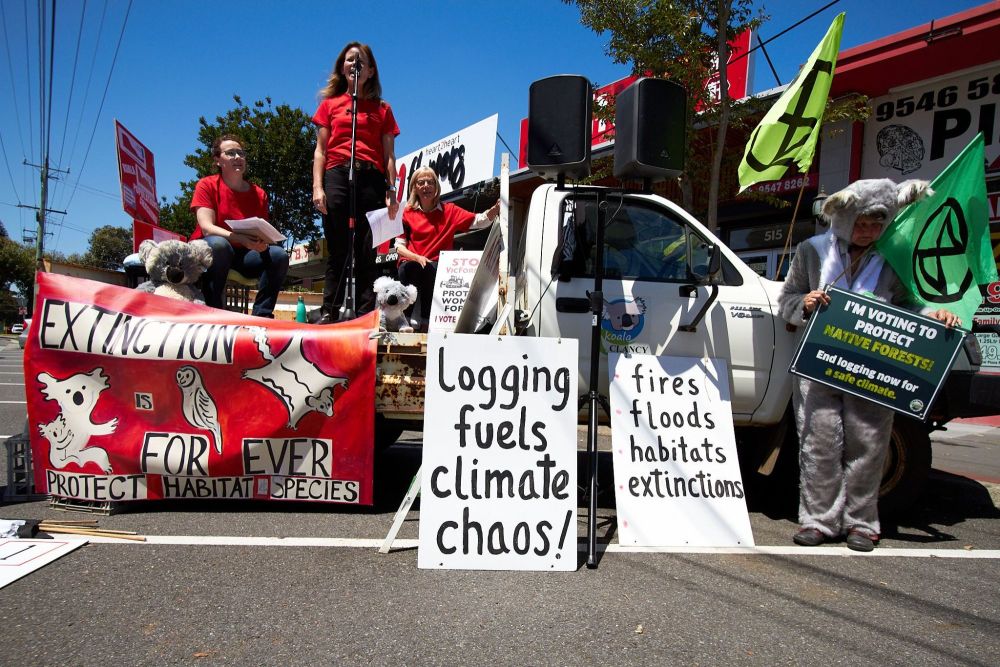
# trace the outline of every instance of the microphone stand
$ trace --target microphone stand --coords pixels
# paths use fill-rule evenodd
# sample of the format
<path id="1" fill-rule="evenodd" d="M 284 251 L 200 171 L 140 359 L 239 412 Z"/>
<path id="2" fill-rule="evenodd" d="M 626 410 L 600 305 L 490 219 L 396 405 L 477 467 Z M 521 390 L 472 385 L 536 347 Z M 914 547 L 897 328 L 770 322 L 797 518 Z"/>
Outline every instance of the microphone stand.
<path id="1" fill-rule="evenodd" d="M 354 77 L 353 89 L 351 93 L 351 114 L 352 118 L 351 133 L 350 157 L 348 177 L 348 205 L 349 209 L 348 252 L 346 260 L 347 280 L 345 287 L 344 302 L 338 315 L 341 321 L 355 318 L 355 273 L 354 268 L 355 256 L 354 251 L 356 215 L 356 172 L 355 167 L 358 85 L 361 69 L 356 59 L 352 66 Z"/>

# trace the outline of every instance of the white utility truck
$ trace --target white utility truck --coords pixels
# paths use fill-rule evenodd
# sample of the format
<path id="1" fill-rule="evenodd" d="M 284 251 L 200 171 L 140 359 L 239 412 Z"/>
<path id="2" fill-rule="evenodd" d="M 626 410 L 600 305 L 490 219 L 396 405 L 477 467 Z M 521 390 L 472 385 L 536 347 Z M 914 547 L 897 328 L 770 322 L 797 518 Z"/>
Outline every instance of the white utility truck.
<path id="1" fill-rule="evenodd" d="M 505 235 L 509 261 L 501 269 L 501 302 L 513 302 L 509 324 L 517 335 L 579 338 L 581 392 L 589 386 L 595 244 L 599 205 L 604 211 L 604 263 L 599 393 L 608 396 L 607 351 L 628 351 L 661 355 L 722 358 L 728 364 L 733 415 L 743 469 L 771 475 L 781 452 L 795 461 L 797 446 L 790 408 L 792 377 L 787 370 L 802 332 L 792 330 L 777 314 L 777 299 L 782 283 L 763 279 L 700 223 L 674 203 L 657 195 L 624 193 L 588 186 L 562 187 L 547 183 L 534 191 L 524 222 L 509 225 Z M 941 390 L 928 423 L 897 415 L 882 485 L 883 510 L 907 506 L 919 492 L 932 465 L 929 432 L 953 418 L 994 414 L 1000 405 L 1000 376 L 979 373 L 979 352 L 974 335 L 968 335 L 945 387 Z M 376 395 L 376 431 L 380 446 L 392 443 L 404 428 L 419 429 L 423 414 L 423 379 L 427 338 L 419 333 L 386 335 L 379 347 Z"/>

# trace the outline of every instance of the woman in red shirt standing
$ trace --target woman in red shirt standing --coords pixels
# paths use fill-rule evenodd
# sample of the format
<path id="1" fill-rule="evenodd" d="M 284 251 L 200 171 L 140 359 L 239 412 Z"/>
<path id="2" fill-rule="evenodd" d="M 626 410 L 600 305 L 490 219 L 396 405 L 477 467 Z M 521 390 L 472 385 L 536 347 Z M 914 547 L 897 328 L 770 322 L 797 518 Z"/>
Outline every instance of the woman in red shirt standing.
<path id="1" fill-rule="evenodd" d="M 325 276 L 321 323 L 336 322 L 348 283 L 349 191 L 348 177 L 351 155 L 352 118 L 352 95 L 357 77 L 357 113 L 355 150 L 356 216 L 353 246 L 358 315 L 374 310 L 373 283 L 377 276 L 371 231 L 365 213 L 388 205 L 392 218 L 396 215 L 398 205 L 395 195 L 395 168 L 394 139 L 400 133 L 390 106 L 383 100 L 377 65 L 369 46 L 351 41 L 339 54 L 326 86 L 321 92 L 322 100 L 312 119 L 317 128 L 317 140 L 313 165 L 313 204 L 322 215 L 328 253 Z"/>
<path id="2" fill-rule="evenodd" d="M 424 330 L 429 319 L 440 252 L 453 249 L 455 234 L 487 226 L 495 220 L 499 212 L 500 204 L 499 200 L 488 210 L 477 215 L 450 203 L 440 204 L 440 182 L 434 170 L 429 167 L 422 167 L 414 171 L 410 179 L 409 194 L 402 221 L 405 234 L 394 243 L 400 257 L 399 274 L 401 283 L 417 286 L 420 304 L 420 328 Z"/>
<path id="3" fill-rule="evenodd" d="M 256 316 L 273 318 L 273 311 L 288 269 L 289 257 L 281 246 L 271 245 L 254 235 L 232 231 L 226 221 L 257 217 L 269 220 L 267 195 L 261 188 L 245 180 L 246 153 L 239 138 L 233 135 L 225 134 L 216 139 L 210 150 L 220 173 L 203 178 L 197 183 L 190 207 L 195 214 L 197 225 L 190 239 L 204 238 L 213 251 L 213 262 L 205 275 L 205 300 L 207 305 L 217 308 L 224 308 L 223 298 L 228 273 L 232 268 L 244 276 L 260 278 L 252 312 Z"/>

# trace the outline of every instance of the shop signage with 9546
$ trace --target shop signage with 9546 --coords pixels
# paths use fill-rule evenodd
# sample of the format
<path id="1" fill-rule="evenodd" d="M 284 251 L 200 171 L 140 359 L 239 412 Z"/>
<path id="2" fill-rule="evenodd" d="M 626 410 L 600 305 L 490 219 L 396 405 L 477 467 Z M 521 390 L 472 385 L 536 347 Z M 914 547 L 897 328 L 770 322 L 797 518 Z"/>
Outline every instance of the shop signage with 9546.
<path id="1" fill-rule="evenodd" d="M 842 390 L 919 419 L 925 419 L 942 383 L 953 363 L 966 332 L 960 329 L 949 329 L 937 321 L 867 297 L 833 288 L 829 292 L 831 303 L 813 314 L 790 368 L 792 373 Z"/>

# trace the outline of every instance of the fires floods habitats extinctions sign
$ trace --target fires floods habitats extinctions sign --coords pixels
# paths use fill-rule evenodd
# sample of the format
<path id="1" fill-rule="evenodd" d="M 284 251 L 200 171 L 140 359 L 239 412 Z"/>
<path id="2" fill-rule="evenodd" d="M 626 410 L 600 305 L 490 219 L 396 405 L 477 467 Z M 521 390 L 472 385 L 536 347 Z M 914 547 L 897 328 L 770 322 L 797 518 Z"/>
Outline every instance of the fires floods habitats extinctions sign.
<path id="1" fill-rule="evenodd" d="M 811 318 L 790 369 L 792 373 L 814 380 L 919 419 L 925 419 L 937 393 L 955 358 L 966 332 L 960 329 L 950 329 L 935 320 L 856 294 L 834 288 L 829 291 L 831 301 Z"/>
<path id="2" fill-rule="evenodd" d="M 725 360 L 610 353 L 609 361 L 612 440 L 619 543 L 630 546 L 754 546 L 754 541 L 745 502 L 745 491 L 738 463 L 732 418 L 728 373 Z"/>
<path id="3" fill-rule="evenodd" d="M 572 339 L 519 338 L 479 335 L 430 333 L 428 343 L 418 561 L 419 568 L 514 570 L 575 570 L 577 566 L 576 491 L 577 341 Z"/>

